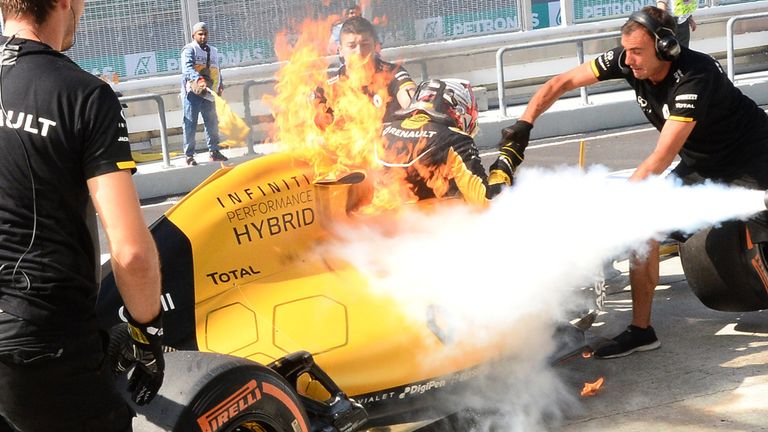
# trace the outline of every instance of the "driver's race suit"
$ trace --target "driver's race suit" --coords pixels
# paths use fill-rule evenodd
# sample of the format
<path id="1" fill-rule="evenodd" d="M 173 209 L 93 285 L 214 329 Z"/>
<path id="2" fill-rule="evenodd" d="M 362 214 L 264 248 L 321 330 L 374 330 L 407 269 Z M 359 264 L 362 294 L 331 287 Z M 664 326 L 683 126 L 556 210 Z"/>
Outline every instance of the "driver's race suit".
<path id="1" fill-rule="evenodd" d="M 482 204 L 500 192 L 501 184 L 488 186 L 486 173 L 473 138 L 459 129 L 434 120 L 426 114 L 419 111 L 407 118 L 384 126 L 383 135 L 386 141 L 383 154 L 378 155 L 380 161 L 391 170 L 405 170 L 405 178 L 412 193 L 419 199 L 461 196 L 466 202 Z"/>

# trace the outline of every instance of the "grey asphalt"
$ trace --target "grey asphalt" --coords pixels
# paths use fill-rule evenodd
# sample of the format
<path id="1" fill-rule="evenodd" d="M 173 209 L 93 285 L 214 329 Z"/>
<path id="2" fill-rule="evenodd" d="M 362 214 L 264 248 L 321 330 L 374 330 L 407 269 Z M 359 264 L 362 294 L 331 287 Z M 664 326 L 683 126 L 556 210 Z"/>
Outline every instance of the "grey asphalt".
<path id="1" fill-rule="evenodd" d="M 580 398 L 579 408 L 568 414 L 563 426 L 556 429 L 562 431 L 761 431 L 768 429 L 768 312 L 728 313 L 708 309 L 694 296 L 687 283 L 677 256 L 664 259 L 661 266 L 661 280 L 654 297 L 653 324 L 662 345 L 659 350 L 637 353 L 623 358 L 607 360 L 577 358 L 560 368 L 569 388 L 577 394 L 583 382 L 592 382 L 601 376 L 605 379 L 603 387 L 593 396 Z M 626 262 L 620 262 L 615 266 L 623 272 L 618 278 L 610 281 L 605 313 L 600 316 L 588 334 L 594 336 L 611 337 L 624 329 L 631 319 L 631 305 Z"/>

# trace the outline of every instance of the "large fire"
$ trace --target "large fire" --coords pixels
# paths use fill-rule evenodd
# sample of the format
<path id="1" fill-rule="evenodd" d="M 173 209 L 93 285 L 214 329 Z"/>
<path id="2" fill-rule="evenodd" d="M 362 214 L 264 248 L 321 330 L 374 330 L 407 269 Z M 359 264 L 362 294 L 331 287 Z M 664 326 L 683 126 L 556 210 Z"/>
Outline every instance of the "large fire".
<path id="1" fill-rule="evenodd" d="M 279 60 L 285 62 L 277 74 L 276 94 L 263 99 L 271 109 L 275 119 L 272 139 L 279 144 L 282 150 L 292 152 L 296 158 L 306 161 L 312 166 L 318 179 L 334 179 L 355 171 L 364 171 L 373 194 L 364 212 L 369 213 L 397 207 L 404 202 L 415 200 L 405 183 L 403 170 L 384 170 L 376 157 L 377 153 L 383 154 L 382 122 L 388 97 L 387 85 L 391 78 L 387 73 L 376 71 L 373 62 L 357 57 L 345 59 L 347 76 L 329 85 L 328 78 L 329 59 L 325 57 L 330 32 L 334 17 L 321 21 L 304 21 L 294 43 L 286 32 L 277 35 L 275 47 Z"/>

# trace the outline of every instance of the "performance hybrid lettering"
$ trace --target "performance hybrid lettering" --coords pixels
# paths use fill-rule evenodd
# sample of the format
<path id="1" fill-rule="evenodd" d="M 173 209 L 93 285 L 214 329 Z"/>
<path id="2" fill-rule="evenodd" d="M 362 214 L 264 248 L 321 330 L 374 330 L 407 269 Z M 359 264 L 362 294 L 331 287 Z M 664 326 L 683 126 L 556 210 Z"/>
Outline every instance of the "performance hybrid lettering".
<path id="1" fill-rule="evenodd" d="M 291 212 L 287 212 L 280 215 L 261 219 L 258 223 L 253 222 L 237 227 L 233 227 L 233 232 L 238 245 L 241 245 L 245 242 L 251 242 L 258 239 L 263 239 L 267 236 L 274 236 L 315 223 L 315 214 L 312 208 L 307 207 Z"/>

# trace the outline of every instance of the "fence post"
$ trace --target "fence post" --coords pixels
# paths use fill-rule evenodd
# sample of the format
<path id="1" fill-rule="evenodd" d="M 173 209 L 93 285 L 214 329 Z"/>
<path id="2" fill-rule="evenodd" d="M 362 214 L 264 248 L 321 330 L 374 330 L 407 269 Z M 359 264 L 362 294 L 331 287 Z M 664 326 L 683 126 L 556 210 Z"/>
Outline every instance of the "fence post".
<path id="1" fill-rule="evenodd" d="M 577 41 L 576 44 L 577 57 L 579 65 L 582 65 L 584 62 L 584 46 L 583 41 Z M 590 104 L 588 96 L 587 87 L 582 85 L 580 88 L 580 92 L 582 104 L 586 105 Z"/>
<path id="2" fill-rule="evenodd" d="M 182 15 L 184 19 L 183 25 L 185 34 L 185 41 L 190 42 L 192 41 L 191 36 L 192 30 L 192 26 L 196 23 L 200 21 L 199 14 L 198 3 L 197 5 L 198 0 L 181 0 L 181 5 Z"/>
<path id="3" fill-rule="evenodd" d="M 574 21 L 574 4 L 573 0 L 560 0 L 560 8 L 561 26 L 568 26 L 573 25 Z"/>
<path id="4" fill-rule="evenodd" d="M 256 81 L 252 80 L 247 80 L 243 85 L 243 98 L 242 96 L 244 115 L 244 119 L 249 129 L 248 137 L 246 141 L 247 149 L 247 153 L 250 155 L 255 153 L 253 146 L 253 125 L 250 107 L 250 87 L 256 84 Z"/>
<path id="5" fill-rule="evenodd" d="M 168 146 L 167 131 L 167 124 L 165 114 L 165 109 L 164 102 L 161 95 L 155 94 L 140 94 L 142 95 L 137 95 L 121 97 L 119 99 L 121 103 L 127 103 L 145 100 L 153 100 L 156 102 L 158 109 L 158 117 L 160 125 L 160 135 L 162 154 L 164 164 L 164 168 L 171 168 Z"/>

